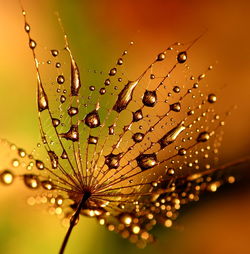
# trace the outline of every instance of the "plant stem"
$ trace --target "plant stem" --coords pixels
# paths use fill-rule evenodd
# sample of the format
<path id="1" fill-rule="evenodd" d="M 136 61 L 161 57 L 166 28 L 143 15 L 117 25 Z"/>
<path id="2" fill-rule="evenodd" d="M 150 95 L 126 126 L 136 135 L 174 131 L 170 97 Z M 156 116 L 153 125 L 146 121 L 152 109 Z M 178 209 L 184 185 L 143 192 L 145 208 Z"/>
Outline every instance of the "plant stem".
<path id="1" fill-rule="evenodd" d="M 83 206 L 88 199 L 91 195 L 89 192 L 85 192 L 87 193 L 84 193 L 82 198 L 79 204 L 78 205 L 77 209 L 73 216 L 71 217 L 70 221 L 70 225 L 62 243 L 59 254 L 63 254 L 65 249 L 70 236 L 74 226 L 75 226 L 77 219 L 79 218 L 80 212 Z"/>

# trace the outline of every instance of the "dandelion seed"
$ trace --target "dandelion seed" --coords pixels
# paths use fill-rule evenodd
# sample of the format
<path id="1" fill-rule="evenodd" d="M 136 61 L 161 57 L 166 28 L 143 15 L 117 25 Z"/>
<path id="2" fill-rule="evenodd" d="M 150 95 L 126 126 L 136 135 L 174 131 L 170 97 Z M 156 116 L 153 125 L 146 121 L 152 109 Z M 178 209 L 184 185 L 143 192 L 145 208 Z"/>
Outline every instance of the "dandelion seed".
<path id="1" fill-rule="evenodd" d="M 63 30 L 65 45 L 65 50 L 51 49 L 49 54 L 53 58 L 39 61 L 35 52 L 39 46 L 31 37 L 31 28 L 23 11 L 25 30 L 28 37 L 28 44 L 32 52 L 37 76 L 37 87 L 38 117 L 42 143 L 47 155 L 43 158 L 37 158 L 7 141 L 1 141 L 19 156 L 12 160 L 12 169 L 3 169 L 0 173 L 0 181 L 5 185 L 10 185 L 17 178 L 21 179 L 27 187 L 37 194 L 26 201 L 31 205 L 45 203 L 50 204 L 49 213 L 59 215 L 65 225 L 69 221 L 69 227 L 59 253 L 63 253 L 72 230 L 81 215 L 94 217 L 110 231 L 114 231 L 141 247 L 155 240 L 150 231 L 155 225 L 160 224 L 171 227 L 182 206 L 192 201 L 196 201 L 205 190 L 214 192 L 225 182 L 233 183 L 236 179 L 226 173 L 217 173 L 225 168 L 225 166 L 216 166 L 217 155 L 221 140 L 221 129 L 224 124 L 225 115 L 218 115 L 214 107 L 218 97 L 203 87 L 204 80 L 212 69 L 210 65 L 206 72 L 196 75 L 176 75 L 177 70 L 188 71 L 188 58 L 192 55 L 190 51 L 199 38 L 189 43 L 174 43 L 158 54 L 138 76 L 134 81 L 119 77 L 128 51 L 124 51 L 104 79 L 101 87 L 88 86 L 82 82 L 76 58 L 71 51 L 67 36 Z M 45 65 L 41 63 L 49 63 L 46 67 L 50 75 L 50 80 L 45 80 L 40 71 Z M 17 169 L 21 166 L 32 172 L 20 173 Z M 166 73 L 158 73 L 158 66 L 163 66 Z M 52 83 L 57 85 L 53 90 L 47 86 Z M 172 61 L 172 67 L 163 65 Z M 226 166 L 233 166 L 241 161 Z M 42 189 L 44 194 L 37 192 Z"/>

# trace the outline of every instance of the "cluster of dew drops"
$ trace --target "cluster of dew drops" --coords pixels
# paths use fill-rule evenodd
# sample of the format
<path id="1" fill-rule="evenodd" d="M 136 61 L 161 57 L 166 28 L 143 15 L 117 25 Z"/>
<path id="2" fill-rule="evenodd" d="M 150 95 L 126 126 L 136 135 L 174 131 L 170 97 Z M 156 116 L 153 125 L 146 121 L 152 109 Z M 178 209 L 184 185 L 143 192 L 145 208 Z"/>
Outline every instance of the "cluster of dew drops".
<path id="1" fill-rule="evenodd" d="M 37 94 L 39 121 L 42 141 L 39 147 L 45 147 L 48 156 L 40 161 L 33 153 L 27 154 L 25 150 L 7 141 L 2 140 L 18 158 L 12 159 L 8 169 L 1 170 L 0 181 L 5 185 L 11 185 L 16 178 L 20 178 L 28 188 L 37 191 L 35 195 L 28 198 L 28 204 L 49 204 L 49 213 L 58 215 L 67 226 L 84 190 L 86 189 L 93 193 L 80 214 L 97 218 L 101 225 L 105 225 L 109 230 L 117 232 L 140 247 L 144 247 L 149 242 L 153 242 L 154 238 L 149 231 L 158 223 L 170 228 L 178 215 L 181 206 L 192 201 L 198 201 L 201 194 L 205 191 L 214 191 L 225 182 L 234 183 L 234 177 L 218 173 L 212 161 L 216 160 L 221 140 L 220 128 L 224 125 L 223 117 L 216 113 L 214 105 L 217 101 L 216 95 L 201 88 L 209 70 L 214 69 L 210 65 L 205 72 L 195 76 L 189 74 L 190 69 L 187 63 L 189 52 L 197 40 L 187 44 L 175 43 L 159 54 L 135 80 L 127 80 L 119 70 L 123 66 L 128 50 L 124 51 L 117 61 L 115 66 L 109 70 L 101 86 L 82 84 L 78 67 L 67 42 L 64 50 L 50 49 L 51 58 L 42 64 L 55 67 L 55 73 L 49 74 L 54 79 L 53 88 L 47 88 L 49 82 L 43 82 L 39 69 L 41 65 L 36 56 L 37 42 L 31 38 L 29 25 L 26 20 L 26 13 L 23 13 L 25 20 L 25 30 L 29 39 L 29 45 L 34 57 L 38 78 Z M 163 69 L 164 74 L 157 73 L 157 66 L 166 61 L 171 63 Z M 21 167 L 29 171 L 36 170 L 36 173 L 19 173 L 16 169 Z M 60 61 L 60 54 L 69 55 L 69 59 Z M 179 74 L 174 73 L 180 66 L 185 66 Z M 179 75 L 185 76 L 178 82 Z M 67 67 L 69 71 L 59 71 Z M 92 96 L 97 90 L 97 94 Z"/>

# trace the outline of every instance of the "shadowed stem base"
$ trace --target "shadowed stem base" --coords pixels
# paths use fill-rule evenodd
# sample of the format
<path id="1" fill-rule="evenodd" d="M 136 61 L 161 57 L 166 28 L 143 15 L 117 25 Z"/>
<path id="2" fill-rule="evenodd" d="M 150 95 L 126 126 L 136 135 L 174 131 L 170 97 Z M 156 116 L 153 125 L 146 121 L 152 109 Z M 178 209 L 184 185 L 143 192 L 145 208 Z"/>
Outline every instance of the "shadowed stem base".
<path id="1" fill-rule="evenodd" d="M 75 212 L 70 221 L 70 225 L 64 239 L 62 244 L 60 250 L 59 254 L 63 254 L 67 244 L 69 238 L 74 226 L 75 226 L 77 219 L 79 218 L 80 212 L 83 206 L 88 199 L 91 195 L 91 194 L 87 192 L 85 193 L 84 193 L 81 201 L 78 205 L 76 212 Z"/>

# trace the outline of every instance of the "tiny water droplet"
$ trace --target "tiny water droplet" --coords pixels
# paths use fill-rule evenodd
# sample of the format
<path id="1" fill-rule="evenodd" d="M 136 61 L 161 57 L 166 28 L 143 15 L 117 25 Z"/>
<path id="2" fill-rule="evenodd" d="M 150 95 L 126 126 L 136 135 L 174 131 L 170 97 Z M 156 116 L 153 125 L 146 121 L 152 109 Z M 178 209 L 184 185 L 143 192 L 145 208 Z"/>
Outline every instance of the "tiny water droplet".
<path id="1" fill-rule="evenodd" d="M 108 167 L 110 169 L 117 169 L 120 165 L 119 163 L 122 156 L 122 153 L 116 154 L 112 154 L 112 153 L 106 156 L 105 157 L 105 163 Z"/>
<path id="2" fill-rule="evenodd" d="M 66 97 L 63 95 L 61 95 L 60 98 L 60 102 L 63 103 L 66 101 Z"/>
<path id="3" fill-rule="evenodd" d="M 121 58 L 119 58 L 117 62 L 118 65 L 122 65 L 123 63 L 123 59 Z"/>
<path id="4" fill-rule="evenodd" d="M 142 110 L 140 109 L 134 112 L 133 113 L 133 122 L 137 122 L 141 120 L 142 118 L 143 120 L 143 117 Z"/>
<path id="5" fill-rule="evenodd" d="M 89 136 L 88 140 L 88 144 L 97 144 L 98 142 L 98 137 L 90 136 Z"/>
<path id="6" fill-rule="evenodd" d="M 5 184 L 6 185 L 11 185 L 9 184 L 13 183 L 14 179 L 14 176 L 11 171 L 7 170 L 4 170 L 0 175 L 0 179 L 1 183 Z"/>
<path id="7" fill-rule="evenodd" d="M 185 148 L 182 148 L 178 150 L 178 154 L 182 156 L 186 155 L 187 152 Z"/>
<path id="8" fill-rule="evenodd" d="M 174 111 L 175 112 L 180 112 L 181 108 L 181 104 L 178 102 L 170 105 L 170 110 Z"/>
<path id="9" fill-rule="evenodd" d="M 47 180 L 45 180 L 41 182 L 43 188 L 47 190 L 51 190 L 55 188 L 54 187 L 51 181 Z"/>
<path id="10" fill-rule="evenodd" d="M 57 78 L 57 83 L 59 84 L 63 84 L 65 81 L 65 79 L 63 75 L 59 75 Z"/>
<path id="11" fill-rule="evenodd" d="M 113 76 L 116 75 L 117 71 L 117 69 L 116 68 L 112 68 L 109 73 L 109 76 Z"/>
<path id="12" fill-rule="evenodd" d="M 159 54 L 158 53 L 157 60 L 158 61 L 163 61 L 165 58 L 165 53 L 164 52 Z"/>
<path id="13" fill-rule="evenodd" d="M 198 135 L 197 140 L 197 142 L 205 142 L 209 140 L 210 136 L 208 132 L 202 132 Z"/>
<path id="14" fill-rule="evenodd" d="M 53 118 L 52 121 L 53 126 L 55 127 L 59 126 L 60 122 L 60 120 L 55 118 Z"/>
<path id="15" fill-rule="evenodd" d="M 181 64 L 186 62 L 187 58 L 187 54 L 184 50 L 183 52 L 181 52 L 177 55 L 177 59 L 178 63 L 180 63 Z"/>
<path id="16" fill-rule="evenodd" d="M 43 162 L 39 160 L 36 160 L 36 163 L 35 161 L 37 169 L 39 170 L 43 170 L 45 167 Z"/>
<path id="17" fill-rule="evenodd" d="M 32 174 L 24 174 L 24 184 L 29 188 L 33 189 L 37 189 L 39 187 L 40 183 L 40 182 L 37 176 Z"/>
<path id="18" fill-rule="evenodd" d="M 138 133 L 140 132 L 133 134 L 133 136 L 132 137 L 135 142 L 138 143 L 142 141 L 144 137 L 144 134 L 142 133 Z"/>
<path id="19" fill-rule="evenodd" d="M 29 33 L 30 31 L 30 25 L 27 23 L 25 23 L 24 30 L 25 28 L 25 32 Z"/>
<path id="20" fill-rule="evenodd" d="M 52 57 L 53 55 L 54 57 L 58 56 L 59 52 L 58 50 L 51 50 Z"/>
<path id="21" fill-rule="evenodd" d="M 215 94 L 209 94 L 208 97 L 208 102 L 211 103 L 215 103 L 217 100 L 217 98 Z"/>
<path id="22" fill-rule="evenodd" d="M 54 151 L 48 151 L 48 154 L 50 158 L 52 169 L 56 169 L 58 166 L 58 157 L 55 153 Z"/>
<path id="23" fill-rule="evenodd" d="M 29 42 L 29 46 L 31 49 L 35 49 L 36 45 L 37 45 L 35 41 L 32 39 L 30 39 Z"/>
<path id="24" fill-rule="evenodd" d="M 77 114 L 78 114 L 78 108 L 74 107 L 70 107 L 68 110 L 68 115 L 72 117 L 73 116 Z"/>

